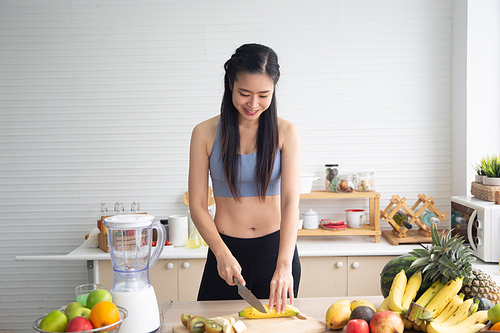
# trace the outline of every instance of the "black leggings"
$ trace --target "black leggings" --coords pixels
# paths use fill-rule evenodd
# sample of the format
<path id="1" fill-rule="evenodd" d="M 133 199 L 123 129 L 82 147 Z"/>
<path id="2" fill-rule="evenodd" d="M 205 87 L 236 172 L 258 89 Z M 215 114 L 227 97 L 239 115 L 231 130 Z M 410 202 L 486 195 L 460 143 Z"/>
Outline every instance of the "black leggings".
<path id="1" fill-rule="evenodd" d="M 268 235 L 256 238 L 236 238 L 220 234 L 222 239 L 225 243 L 242 268 L 242 274 L 245 280 L 247 286 L 258 299 L 268 299 L 270 295 L 270 283 L 274 273 L 276 266 L 279 249 L 280 231 Z M 198 301 L 211 300 L 232 300 L 241 299 L 237 291 L 237 287 L 228 285 L 219 275 L 217 268 L 217 261 L 213 252 L 209 249 L 197 299 Z M 294 297 L 297 297 L 301 272 L 301 267 L 296 246 L 292 263 L 292 273 L 294 285 L 293 287 Z"/>

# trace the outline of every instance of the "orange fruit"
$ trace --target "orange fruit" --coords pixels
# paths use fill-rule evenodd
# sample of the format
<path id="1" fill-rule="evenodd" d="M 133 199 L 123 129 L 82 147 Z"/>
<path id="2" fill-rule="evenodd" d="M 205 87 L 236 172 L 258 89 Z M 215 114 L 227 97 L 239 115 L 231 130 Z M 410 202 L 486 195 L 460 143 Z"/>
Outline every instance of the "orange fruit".
<path id="1" fill-rule="evenodd" d="M 500 331 L 500 322 L 499 322 L 495 324 L 490 328 L 490 330 L 495 331 Z"/>
<path id="2" fill-rule="evenodd" d="M 115 304 L 109 301 L 101 301 L 94 306 L 91 311 L 89 319 L 95 328 L 99 328 L 107 326 L 112 324 L 118 322 L 120 318 L 119 311 Z"/>

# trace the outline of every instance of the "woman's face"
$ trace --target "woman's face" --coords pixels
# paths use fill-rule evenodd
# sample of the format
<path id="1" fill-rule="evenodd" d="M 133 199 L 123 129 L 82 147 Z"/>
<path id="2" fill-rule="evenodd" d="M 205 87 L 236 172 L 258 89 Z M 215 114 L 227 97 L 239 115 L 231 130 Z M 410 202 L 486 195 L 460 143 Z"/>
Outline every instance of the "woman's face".
<path id="1" fill-rule="evenodd" d="M 274 81 L 266 74 L 257 74 L 239 73 L 235 82 L 232 88 L 232 100 L 234 105 L 238 111 L 238 115 L 239 119 L 250 120 L 257 120 L 262 112 L 264 112 L 270 105 L 274 91 Z"/>

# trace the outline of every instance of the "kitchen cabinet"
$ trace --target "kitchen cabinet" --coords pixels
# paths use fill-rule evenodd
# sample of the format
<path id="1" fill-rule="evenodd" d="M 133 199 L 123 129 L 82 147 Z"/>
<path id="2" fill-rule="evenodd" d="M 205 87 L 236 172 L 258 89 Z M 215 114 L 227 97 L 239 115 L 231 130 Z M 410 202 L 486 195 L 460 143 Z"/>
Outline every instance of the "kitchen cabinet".
<path id="1" fill-rule="evenodd" d="M 369 201 L 369 224 L 366 224 L 357 229 L 349 228 L 339 231 L 333 231 L 320 228 L 316 229 L 302 229 L 298 231 L 298 236 L 336 236 L 359 235 L 368 235 L 374 237 L 374 243 L 380 243 L 380 237 L 381 233 L 380 226 L 380 193 L 374 191 L 366 192 L 355 191 L 351 193 L 342 193 L 322 191 L 313 191 L 309 193 L 300 195 L 301 200 L 304 199 L 352 199 L 367 198 Z"/>
<path id="2" fill-rule="evenodd" d="M 302 272 L 299 290 L 299 297 L 321 297 L 376 296 L 380 296 L 380 273 L 387 262 L 397 256 L 353 256 L 351 257 L 301 257 Z"/>
<path id="3" fill-rule="evenodd" d="M 195 301 L 197 298 L 198 291 L 206 259 L 160 259 L 150 270 L 150 282 L 154 287 L 158 302 L 165 302 L 169 300 L 176 301 Z M 106 290 L 111 290 L 113 283 L 113 273 L 111 261 L 99 261 L 99 283 L 103 285 Z"/>

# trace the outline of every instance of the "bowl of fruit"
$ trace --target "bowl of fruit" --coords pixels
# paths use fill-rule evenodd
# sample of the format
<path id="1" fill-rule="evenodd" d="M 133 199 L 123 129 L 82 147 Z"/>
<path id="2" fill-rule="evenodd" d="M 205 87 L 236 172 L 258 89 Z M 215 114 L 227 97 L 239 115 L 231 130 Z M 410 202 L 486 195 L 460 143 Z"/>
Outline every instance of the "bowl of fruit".
<path id="1" fill-rule="evenodd" d="M 69 304 L 42 316 L 33 323 L 32 328 L 37 331 L 43 333 L 48 333 L 79 332 L 84 333 L 101 332 L 118 333 L 121 325 L 128 315 L 128 311 L 124 308 L 114 304 L 108 291 L 104 290 L 95 291 L 89 294 L 86 305 L 77 302 L 73 302 Z"/>

